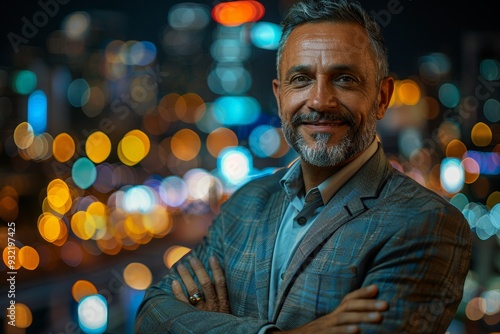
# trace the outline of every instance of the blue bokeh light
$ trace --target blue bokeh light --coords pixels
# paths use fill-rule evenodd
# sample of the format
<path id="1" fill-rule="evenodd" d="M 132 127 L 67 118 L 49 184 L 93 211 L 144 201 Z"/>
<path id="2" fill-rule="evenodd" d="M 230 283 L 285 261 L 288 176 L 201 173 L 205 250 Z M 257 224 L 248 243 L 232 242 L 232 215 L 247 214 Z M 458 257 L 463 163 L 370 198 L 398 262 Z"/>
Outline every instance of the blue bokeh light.
<path id="1" fill-rule="evenodd" d="M 28 122 L 32 127 L 35 134 L 36 135 L 40 134 L 46 131 L 47 125 L 47 98 L 44 92 L 40 90 L 36 90 L 29 96 L 28 101 L 28 114 L 27 118 Z"/>

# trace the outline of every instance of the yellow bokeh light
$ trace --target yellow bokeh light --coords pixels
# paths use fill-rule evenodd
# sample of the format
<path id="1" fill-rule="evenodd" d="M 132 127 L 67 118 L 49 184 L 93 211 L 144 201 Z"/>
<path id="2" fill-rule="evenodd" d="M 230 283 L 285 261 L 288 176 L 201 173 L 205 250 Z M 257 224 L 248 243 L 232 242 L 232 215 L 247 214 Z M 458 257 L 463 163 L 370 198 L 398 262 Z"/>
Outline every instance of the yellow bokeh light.
<path id="1" fill-rule="evenodd" d="M 407 105 L 416 105 L 420 100 L 421 96 L 421 92 L 419 87 L 417 83 L 412 80 L 408 79 L 400 82 L 398 89 L 398 95 L 401 102 Z"/>
<path id="2" fill-rule="evenodd" d="M 59 179 L 53 179 L 47 187 L 47 200 L 51 208 L 58 213 L 63 214 L 67 212 L 70 209 L 72 202 L 71 194 L 68 186 L 63 180 Z"/>
<path id="3" fill-rule="evenodd" d="M 91 215 L 84 211 L 77 211 L 71 218 L 71 229 L 75 235 L 79 238 L 83 240 L 87 240 L 91 238 L 94 234 L 96 230 L 94 219 Z"/>
<path id="4" fill-rule="evenodd" d="M 457 139 L 453 139 L 455 140 L 450 141 L 446 147 L 446 156 L 449 158 L 457 158 L 461 159 L 464 155 L 466 153 L 467 149 L 464 143 Z"/>
<path id="5" fill-rule="evenodd" d="M 207 138 L 206 145 L 209 152 L 213 157 L 218 157 L 220 152 L 227 147 L 234 147 L 238 146 L 238 139 L 236 135 L 232 130 L 225 128 L 218 128 L 210 133 Z"/>
<path id="6" fill-rule="evenodd" d="M 53 242 L 59 238 L 61 233 L 61 224 L 59 218 L 50 213 L 45 213 L 39 216 L 38 223 L 38 229 L 40 234 L 45 240 L 49 242 Z"/>
<path id="7" fill-rule="evenodd" d="M 156 237 L 161 237 L 167 234 L 171 230 L 172 226 L 171 219 L 166 208 L 161 206 L 155 206 L 151 212 L 151 213 L 143 217 L 142 221 L 143 221 L 144 226 L 149 233 Z"/>
<path id="8" fill-rule="evenodd" d="M 72 158 L 75 153 L 75 143 L 73 139 L 69 134 L 65 133 L 61 133 L 54 138 L 53 143 L 53 155 L 56 160 L 61 163 L 66 162 Z"/>
<path id="9" fill-rule="evenodd" d="M 174 134 L 171 140 L 171 149 L 174 156 L 181 160 L 185 161 L 189 161 L 195 158 L 198 154 L 200 150 L 201 146 L 201 141 L 197 133 L 192 130 L 188 129 L 183 129 Z"/>
<path id="10" fill-rule="evenodd" d="M 25 149 L 29 147 L 33 142 L 35 137 L 34 135 L 34 131 L 31 125 L 27 122 L 23 122 L 19 124 L 18 124 L 14 131 L 13 136 L 14 141 L 17 147 L 21 149 Z"/>
<path id="11" fill-rule="evenodd" d="M 163 258 L 164 263 L 168 269 L 172 268 L 173 265 L 178 261 L 185 255 L 191 251 L 191 249 L 183 246 L 172 246 L 165 251 Z"/>
<path id="12" fill-rule="evenodd" d="M 79 302 L 81 299 L 90 295 L 93 295 L 98 293 L 97 289 L 94 284 L 87 280 L 77 280 L 73 285 L 71 291 L 73 297 L 76 302 Z"/>
<path id="13" fill-rule="evenodd" d="M 471 133 L 471 138 L 473 143 L 477 146 L 482 147 L 486 146 L 490 144 L 493 136 L 490 127 L 486 124 L 482 122 L 479 122 L 473 126 Z"/>
<path id="14" fill-rule="evenodd" d="M 107 230 L 108 218 L 108 212 L 109 210 L 107 206 L 101 202 L 92 202 L 86 210 L 88 214 L 92 216 L 95 228 L 95 232 L 92 238 L 95 239 L 99 239 L 105 236 Z"/>
<path id="15" fill-rule="evenodd" d="M 2 255 L 4 263 L 10 271 L 11 270 L 18 270 L 21 266 L 21 264 L 19 258 L 19 253 L 20 249 L 16 246 L 12 247 L 5 247 Z"/>
<path id="16" fill-rule="evenodd" d="M 152 281 L 152 274 L 148 267 L 141 263 L 134 262 L 127 265 L 124 270 L 123 277 L 125 282 L 132 288 L 138 290 L 144 290 L 148 288 Z"/>
<path id="17" fill-rule="evenodd" d="M 132 130 L 127 133 L 118 144 L 118 151 L 117 151 L 119 159 L 126 165 L 131 166 L 136 164 L 146 157 L 149 152 L 150 148 L 150 142 L 149 138 L 143 131 L 137 130 Z"/>
<path id="18" fill-rule="evenodd" d="M 34 270 L 38 267 L 40 260 L 40 258 L 38 252 L 32 247 L 28 246 L 24 246 L 20 249 L 19 254 L 19 259 L 21 266 L 22 266 L 26 269 L 30 270 Z"/>
<path id="19" fill-rule="evenodd" d="M 22 303 L 16 302 L 15 305 L 15 327 L 20 328 L 27 328 L 31 325 L 33 320 L 32 313 L 29 307 L 26 305 Z"/>
<path id="20" fill-rule="evenodd" d="M 108 136 L 104 132 L 100 131 L 97 131 L 88 136 L 85 144 L 85 148 L 87 156 L 90 160 L 97 164 L 102 162 L 106 160 L 111 152 L 111 142 Z"/>

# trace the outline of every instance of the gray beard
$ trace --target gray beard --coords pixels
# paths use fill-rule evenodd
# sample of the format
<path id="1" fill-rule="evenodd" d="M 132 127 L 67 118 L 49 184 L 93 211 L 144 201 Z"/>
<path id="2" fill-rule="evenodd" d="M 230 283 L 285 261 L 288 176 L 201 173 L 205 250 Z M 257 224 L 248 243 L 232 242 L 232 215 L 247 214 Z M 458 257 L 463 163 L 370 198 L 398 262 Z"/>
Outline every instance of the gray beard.
<path id="1" fill-rule="evenodd" d="M 369 117 L 364 127 L 360 129 L 357 133 L 353 133 L 352 128 L 345 135 L 339 143 L 332 146 L 327 146 L 331 135 L 327 133 L 320 133 L 314 134 L 314 138 L 315 142 L 312 146 L 308 146 L 304 138 L 298 132 L 296 127 L 294 128 L 288 123 L 282 123 L 283 134 L 288 144 L 300 155 L 303 160 L 312 165 L 319 167 L 328 167 L 335 166 L 344 161 L 352 157 L 366 149 L 372 142 L 376 134 L 376 120 L 375 111 Z"/>

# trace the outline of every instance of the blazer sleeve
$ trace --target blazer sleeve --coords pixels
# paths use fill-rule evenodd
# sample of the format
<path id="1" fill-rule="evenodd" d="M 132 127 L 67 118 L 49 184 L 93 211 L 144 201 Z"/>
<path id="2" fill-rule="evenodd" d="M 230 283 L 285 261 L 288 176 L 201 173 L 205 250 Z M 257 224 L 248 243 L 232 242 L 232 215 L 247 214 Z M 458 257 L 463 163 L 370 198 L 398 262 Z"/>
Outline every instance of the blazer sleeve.
<path id="1" fill-rule="evenodd" d="M 176 279 L 182 282 L 176 270 L 171 271 L 156 284 L 147 289 L 145 296 L 138 309 L 135 324 L 135 333 L 174 333 L 178 334 L 187 333 L 257 333 L 268 321 L 249 317 L 237 317 L 230 314 L 215 312 L 202 311 L 187 303 L 177 300 L 173 294 L 171 288 L 172 281 Z M 194 256 L 199 258 L 211 276 L 208 259 L 212 255 L 218 256 L 219 260 L 223 259 L 223 246 L 222 233 L 223 227 L 221 214 L 209 228 L 207 235 L 199 245 L 181 259 L 196 280 L 187 258 Z M 224 261 L 220 262 L 224 270 Z"/>
<path id="2" fill-rule="evenodd" d="M 462 298 L 465 278 L 468 272 L 471 259 L 471 233 L 469 225 L 461 213 L 453 207 L 443 206 L 427 210 L 423 209 L 418 216 L 408 218 L 406 222 L 400 221 L 400 229 L 378 251 L 362 285 L 376 284 L 379 289 L 378 299 L 385 300 L 389 303 L 389 308 L 383 315 L 382 324 L 360 324 L 360 333 L 400 333 L 415 334 L 430 333 L 434 334 L 445 333 L 454 316 Z M 391 213 L 386 216 L 391 220 Z"/>

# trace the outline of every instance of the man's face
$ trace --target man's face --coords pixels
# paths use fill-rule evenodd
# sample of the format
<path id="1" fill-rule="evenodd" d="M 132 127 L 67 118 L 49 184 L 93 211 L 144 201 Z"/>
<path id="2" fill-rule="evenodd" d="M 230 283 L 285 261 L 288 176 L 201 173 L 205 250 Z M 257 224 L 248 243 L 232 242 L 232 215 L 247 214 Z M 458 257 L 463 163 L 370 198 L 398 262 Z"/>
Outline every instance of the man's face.
<path id="1" fill-rule="evenodd" d="M 392 79 L 384 79 L 379 87 L 376 77 L 376 62 L 365 31 L 358 24 L 321 22 L 300 25 L 292 31 L 284 47 L 279 68 L 279 80 L 273 80 L 273 88 L 277 101 L 284 135 L 289 145 L 295 149 L 307 163 L 317 166 L 335 166 L 349 161 L 368 146 L 376 135 L 376 120 L 383 117 L 391 96 L 393 84 Z"/>

